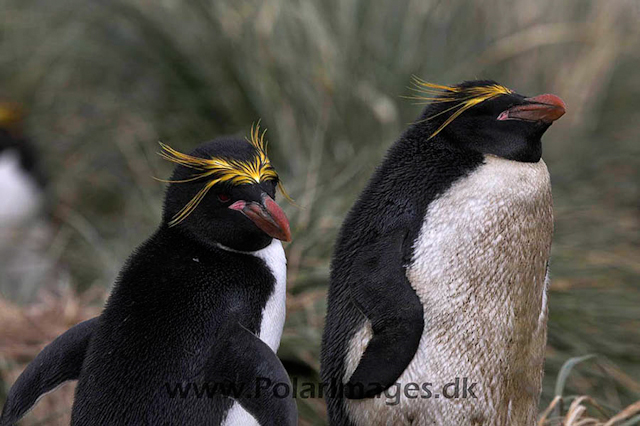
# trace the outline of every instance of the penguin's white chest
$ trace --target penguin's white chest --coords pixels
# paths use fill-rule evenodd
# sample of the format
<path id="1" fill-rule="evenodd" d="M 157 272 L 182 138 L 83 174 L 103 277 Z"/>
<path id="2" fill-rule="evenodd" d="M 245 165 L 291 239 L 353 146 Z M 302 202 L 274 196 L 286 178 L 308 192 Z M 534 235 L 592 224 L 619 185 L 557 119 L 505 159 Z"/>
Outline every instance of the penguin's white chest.
<path id="1" fill-rule="evenodd" d="M 264 261 L 271 272 L 275 280 L 275 284 L 274 289 L 262 312 L 262 319 L 259 334 L 260 339 L 270 346 L 275 353 L 279 346 L 285 320 L 286 312 L 285 301 L 286 303 L 286 257 L 280 240 L 273 239 L 272 243 L 264 249 L 251 253 Z"/>
<path id="2" fill-rule="evenodd" d="M 276 353 L 280 343 L 286 315 L 286 257 L 280 240 L 273 239 L 272 243 L 264 249 L 254 252 L 248 253 L 263 260 L 266 264 L 274 278 L 275 282 L 274 288 L 262 311 L 262 317 L 258 337 L 270 347 Z M 242 407 L 239 403 L 235 402 L 232 406 L 227 414 L 223 423 L 224 426 L 258 426 L 257 420 Z"/>
<path id="3" fill-rule="evenodd" d="M 414 246 L 413 259 L 406 267 L 406 274 L 424 307 L 425 326 L 418 350 L 410 364 L 398 380 L 401 385 L 430 383 L 431 398 L 401 399 L 398 405 L 389 405 L 384 398 L 347 404 L 352 418 L 359 424 L 505 425 L 532 425 L 536 419 L 546 339 L 546 272 L 553 228 L 552 203 L 549 175 L 545 163 L 523 163 L 487 156 L 483 165 L 453 184 L 451 188 L 430 204 Z M 478 383 L 473 389 L 477 398 L 444 398 L 441 387 L 458 379 L 461 385 L 465 377 L 468 384 Z M 370 327 L 366 327 L 354 336 L 352 351 L 357 346 L 364 348 L 370 337 Z"/>

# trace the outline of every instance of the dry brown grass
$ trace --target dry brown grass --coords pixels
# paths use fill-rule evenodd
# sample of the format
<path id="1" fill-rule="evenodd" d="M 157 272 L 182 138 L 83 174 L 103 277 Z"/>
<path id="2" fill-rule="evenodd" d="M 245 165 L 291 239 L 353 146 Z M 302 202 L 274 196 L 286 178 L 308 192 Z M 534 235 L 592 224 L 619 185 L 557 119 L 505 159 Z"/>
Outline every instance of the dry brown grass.
<path id="1" fill-rule="evenodd" d="M 583 395 L 575 398 L 564 416 L 553 416 L 553 412 L 562 400 L 562 397 L 557 396 L 541 415 L 538 426 L 628 426 L 639 424 L 640 420 L 640 401 L 633 403 L 614 415 L 608 416 L 606 410 L 591 397 Z M 590 412 L 595 412 L 599 414 L 590 414 Z"/>
<path id="2" fill-rule="evenodd" d="M 26 307 L 19 307 L 4 299 L 0 298 L 0 358 L 0 377 L 7 388 L 14 382 L 25 367 L 48 343 L 77 323 L 99 315 L 105 292 L 99 287 L 80 296 L 69 289 L 57 295 L 48 294 L 42 296 L 40 301 Z M 27 425 L 68 425 L 70 420 L 70 411 L 75 387 L 75 383 L 70 382 L 43 397 L 25 419 L 22 424 Z"/>

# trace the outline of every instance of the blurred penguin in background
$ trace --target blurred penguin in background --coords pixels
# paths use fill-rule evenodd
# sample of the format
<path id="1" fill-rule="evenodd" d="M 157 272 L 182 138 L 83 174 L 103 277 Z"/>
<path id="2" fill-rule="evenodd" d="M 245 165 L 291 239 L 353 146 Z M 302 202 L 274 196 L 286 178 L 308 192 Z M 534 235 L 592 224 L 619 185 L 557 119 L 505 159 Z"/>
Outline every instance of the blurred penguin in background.
<path id="1" fill-rule="evenodd" d="M 33 301 L 40 288 L 51 282 L 53 264 L 45 253 L 50 240 L 51 228 L 43 213 L 44 199 L 44 180 L 35 148 L 24 134 L 24 111 L 18 104 L 0 101 L 0 296 L 13 302 L 24 303 Z"/>
<path id="2" fill-rule="evenodd" d="M 0 193 L 2 200 L 0 204 L 0 225 L 5 228 L 23 224 L 38 215 L 42 201 L 42 181 L 39 170 L 36 166 L 36 156 L 33 147 L 23 134 L 23 115 L 22 110 L 18 105 L 9 103 L 0 103 Z"/>

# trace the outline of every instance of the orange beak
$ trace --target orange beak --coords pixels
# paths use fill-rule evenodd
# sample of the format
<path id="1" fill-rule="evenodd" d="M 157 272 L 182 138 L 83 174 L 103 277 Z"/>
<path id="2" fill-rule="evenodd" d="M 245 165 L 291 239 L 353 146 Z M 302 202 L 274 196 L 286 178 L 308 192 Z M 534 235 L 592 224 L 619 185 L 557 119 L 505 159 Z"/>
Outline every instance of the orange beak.
<path id="1" fill-rule="evenodd" d="M 264 193 L 262 203 L 254 202 L 247 202 L 243 200 L 236 201 L 227 208 L 239 211 L 252 221 L 260 229 L 268 235 L 274 238 L 287 242 L 291 241 L 291 235 L 289 222 L 285 214 L 275 201 Z"/>
<path id="2" fill-rule="evenodd" d="M 564 115 L 566 106 L 562 99 L 557 96 L 550 94 L 546 94 L 524 99 L 529 104 L 515 106 L 504 111 L 496 118 L 501 121 L 505 120 L 516 119 L 528 121 L 541 121 L 547 123 L 551 123 Z"/>

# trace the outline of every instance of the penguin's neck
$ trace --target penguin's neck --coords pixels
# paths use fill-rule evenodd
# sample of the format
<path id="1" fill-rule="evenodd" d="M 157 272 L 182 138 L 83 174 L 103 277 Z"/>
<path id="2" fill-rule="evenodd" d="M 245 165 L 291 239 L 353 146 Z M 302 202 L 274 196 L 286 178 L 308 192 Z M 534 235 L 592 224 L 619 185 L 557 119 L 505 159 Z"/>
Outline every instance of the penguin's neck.
<path id="1" fill-rule="evenodd" d="M 180 224 L 176 227 L 172 227 L 167 224 L 166 220 L 163 219 L 158 231 L 161 234 L 168 236 L 169 238 L 193 242 L 197 242 L 205 251 L 214 251 L 218 249 L 226 249 L 227 251 L 239 253 L 253 253 L 264 249 L 270 246 L 273 239 L 265 234 L 248 234 L 235 235 L 238 237 L 230 241 L 225 241 L 210 236 L 203 232 L 198 232 L 197 228 L 191 227 L 186 224 Z"/>

